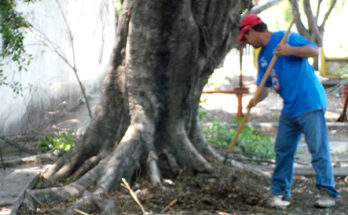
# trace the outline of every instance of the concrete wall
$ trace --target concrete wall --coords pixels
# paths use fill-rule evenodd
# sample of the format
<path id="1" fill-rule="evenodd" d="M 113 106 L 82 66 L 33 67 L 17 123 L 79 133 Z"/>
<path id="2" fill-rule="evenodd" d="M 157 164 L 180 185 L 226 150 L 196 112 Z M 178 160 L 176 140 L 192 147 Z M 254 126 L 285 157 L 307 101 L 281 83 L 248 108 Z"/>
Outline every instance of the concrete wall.
<path id="1" fill-rule="evenodd" d="M 99 93 L 112 50 L 115 34 L 115 18 L 113 0 L 44 0 L 33 3 L 18 3 L 17 8 L 33 26 L 35 34 L 25 33 L 25 45 L 27 52 L 33 56 L 33 60 L 28 68 L 28 72 L 18 72 L 18 65 L 6 59 L 4 63 L 4 71 L 9 80 L 20 81 L 24 87 L 32 86 L 23 91 L 23 96 L 16 96 L 9 87 L 0 86 L 0 96 L 1 100 L 0 111 L 0 136 L 15 135 L 31 131 L 64 111 L 67 111 L 80 103 L 83 98 L 75 76 L 71 68 L 54 52 L 49 49 L 34 36 L 39 35 L 46 37 L 43 41 L 50 42 L 61 51 L 62 55 L 73 65 L 73 55 L 75 55 L 76 68 L 89 97 Z M 70 29 L 73 36 L 73 46 L 70 38 L 68 29 Z M 69 26 L 64 22 L 64 15 Z M 76 53 L 73 54 L 73 47 Z"/>

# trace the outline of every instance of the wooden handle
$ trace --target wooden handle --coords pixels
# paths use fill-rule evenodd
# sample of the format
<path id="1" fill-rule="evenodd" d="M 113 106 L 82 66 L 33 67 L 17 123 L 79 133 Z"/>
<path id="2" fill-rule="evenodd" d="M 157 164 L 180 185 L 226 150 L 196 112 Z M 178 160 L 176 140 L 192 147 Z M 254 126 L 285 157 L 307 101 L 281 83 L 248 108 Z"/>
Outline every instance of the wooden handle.
<path id="1" fill-rule="evenodd" d="M 273 55 L 272 59 L 258 87 L 253 98 L 256 102 L 260 95 L 266 81 L 277 59 L 277 55 Z M 240 134 L 249 115 L 251 108 L 249 108 L 248 107 L 247 112 L 238 128 L 238 129 L 227 151 L 228 153 L 232 153 L 234 147 L 238 140 L 238 138 Z M 286 39 L 288 36 L 293 25 L 295 21 L 295 19 L 293 19 L 287 31 L 282 38 L 280 44 L 284 44 Z"/>

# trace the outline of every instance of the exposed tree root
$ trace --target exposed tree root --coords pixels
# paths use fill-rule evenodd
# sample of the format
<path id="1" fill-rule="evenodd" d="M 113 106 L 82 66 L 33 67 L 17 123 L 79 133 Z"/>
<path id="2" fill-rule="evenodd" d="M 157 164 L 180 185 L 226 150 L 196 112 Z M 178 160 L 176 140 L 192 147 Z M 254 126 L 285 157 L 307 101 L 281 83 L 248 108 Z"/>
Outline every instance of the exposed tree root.
<path id="1" fill-rule="evenodd" d="M 94 156 L 90 158 L 86 161 L 84 163 L 76 172 L 72 175 L 71 180 L 74 181 L 76 180 L 92 168 L 101 160 L 103 156 L 99 155 L 98 156 Z"/>
<path id="2" fill-rule="evenodd" d="M 165 156 L 165 160 L 167 161 L 169 167 L 168 170 L 169 171 L 174 175 L 177 175 L 179 173 L 180 169 L 180 168 L 175 158 L 175 156 L 170 153 L 165 149 L 163 150 L 162 151 Z"/>
<path id="3" fill-rule="evenodd" d="M 205 157 L 210 160 L 215 159 L 221 162 L 223 161 L 223 157 L 214 150 L 211 146 L 206 140 L 203 134 L 201 122 L 199 121 L 198 116 L 196 116 L 193 121 L 191 130 L 190 134 L 190 138 L 196 149 Z"/>
<path id="4" fill-rule="evenodd" d="M 146 161 L 147 165 L 148 175 L 153 185 L 157 186 L 161 186 L 162 184 L 161 174 L 157 164 L 158 158 L 156 154 L 152 151 L 150 151 L 148 155 L 147 162 Z"/>
<path id="5" fill-rule="evenodd" d="M 84 191 L 96 182 L 99 177 L 103 174 L 104 170 L 105 161 L 101 161 L 100 163 L 77 180 L 73 183 L 60 187 L 56 187 L 40 189 L 30 190 L 26 191 L 31 194 L 29 195 L 34 197 L 34 199 L 42 203 L 46 204 L 56 202 L 68 201 L 74 198 L 80 197 Z M 42 182 L 45 183 L 45 181 Z"/>
<path id="6" fill-rule="evenodd" d="M 75 184 L 71 184 L 63 187 L 45 188 L 46 189 L 36 190 L 29 190 L 26 192 L 30 194 L 29 195 L 34 197 L 34 199 L 43 204 L 58 202 L 65 202 L 77 197 L 81 196 L 81 194 L 85 189 L 86 188 Z"/>
<path id="7" fill-rule="evenodd" d="M 136 123 L 132 124 L 128 127 L 127 131 L 124 136 L 120 143 L 113 152 L 110 157 L 105 167 L 106 170 L 102 177 L 98 181 L 97 187 L 103 192 L 120 187 L 121 179 L 122 177 L 129 181 L 135 172 L 135 168 L 140 168 L 141 160 L 142 156 L 148 151 L 147 148 L 152 148 L 148 146 L 153 144 L 153 137 L 154 131 L 153 126 L 150 120 L 143 120 L 143 123 Z"/>
<path id="8" fill-rule="evenodd" d="M 176 158 L 177 162 L 179 162 L 181 166 L 185 166 L 193 169 L 194 171 L 199 172 L 210 172 L 212 171 L 212 167 L 210 163 L 200 154 L 191 142 L 187 135 L 187 133 L 184 127 L 183 123 L 178 122 L 180 123 L 175 124 L 169 139 L 170 143 L 171 143 L 169 147 L 171 147 L 170 150 L 173 151 Z"/>
<path id="9" fill-rule="evenodd" d="M 101 204 L 102 200 L 91 193 L 87 191 L 83 194 L 82 198 L 78 199 L 72 206 L 65 211 L 65 214 L 68 215 L 76 215 L 76 209 L 78 209 L 82 211 L 95 211 L 95 210 L 99 211 L 103 208 Z"/>

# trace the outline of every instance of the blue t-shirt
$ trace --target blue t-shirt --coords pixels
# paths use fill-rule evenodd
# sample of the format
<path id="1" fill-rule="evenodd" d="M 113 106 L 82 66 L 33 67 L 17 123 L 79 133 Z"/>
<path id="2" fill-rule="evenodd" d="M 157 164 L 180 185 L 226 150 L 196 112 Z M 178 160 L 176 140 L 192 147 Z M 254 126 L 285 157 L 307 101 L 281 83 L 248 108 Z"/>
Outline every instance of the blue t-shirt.
<path id="1" fill-rule="evenodd" d="M 308 59 L 294 56 L 278 56 L 277 60 L 268 78 L 265 83 L 266 87 L 273 87 L 283 100 L 283 107 L 282 112 L 291 117 L 296 117 L 308 112 L 315 110 L 326 108 L 327 104 L 324 88 L 315 75 L 313 67 L 308 63 Z M 273 56 L 276 47 L 280 42 L 285 32 L 281 31 L 272 33 L 271 39 L 269 41 L 261 50 L 258 57 L 258 70 L 257 85 L 259 85 L 266 70 Z M 286 41 L 291 46 L 298 46 L 311 45 L 317 48 L 315 44 L 296 33 L 291 32 Z"/>

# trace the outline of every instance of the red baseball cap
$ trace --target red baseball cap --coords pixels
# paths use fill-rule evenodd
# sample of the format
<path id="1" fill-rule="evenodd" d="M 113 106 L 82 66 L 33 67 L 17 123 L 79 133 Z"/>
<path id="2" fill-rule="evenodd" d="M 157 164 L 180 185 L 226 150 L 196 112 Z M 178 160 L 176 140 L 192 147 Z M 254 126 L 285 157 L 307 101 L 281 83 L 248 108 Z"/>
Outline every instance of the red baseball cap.
<path id="1" fill-rule="evenodd" d="M 246 31 L 251 28 L 263 22 L 258 16 L 254 14 L 250 14 L 250 15 L 245 16 L 242 20 L 240 24 L 240 31 L 241 33 L 238 39 L 238 42 L 243 42 L 245 40 L 244 36 Z"/>

